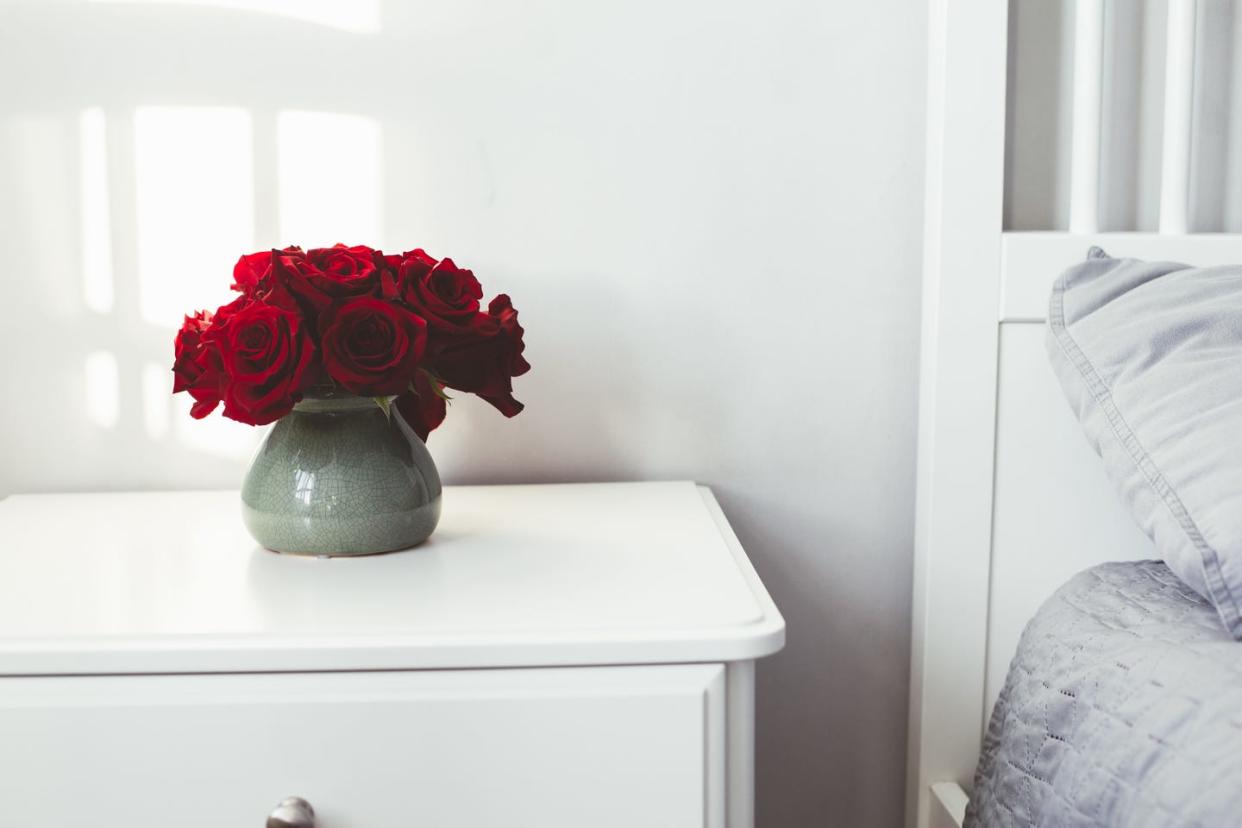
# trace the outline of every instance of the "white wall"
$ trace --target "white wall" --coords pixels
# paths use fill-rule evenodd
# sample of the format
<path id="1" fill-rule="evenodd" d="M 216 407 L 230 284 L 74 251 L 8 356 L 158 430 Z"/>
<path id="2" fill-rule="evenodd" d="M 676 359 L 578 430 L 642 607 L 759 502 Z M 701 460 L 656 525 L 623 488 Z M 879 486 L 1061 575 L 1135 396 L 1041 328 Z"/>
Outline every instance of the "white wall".
<path id="1" fill-rule="evenodd" d="M 369 242 L 397 249 L 419 245 L 473 267 L 490 290 L 510 291 L 522 313 L 533 371 L 516 384 L 528 411 L 509 422 L 475 400 L 460 400 L 429 443 L 448 481 L 692 478 L 712 485 L 789 621 L 789 647 L 759 672 L 759 825 L 896 825 L 902 815 L 922 170 L 925 12 L 921 0 L 744 2 L 740 0 L 465 2 L 206 0 L 202 3 L 32 2 L 0 6 L 0 278 L 7 294 L 0 333 L 0 491 L 237 486 L 256 432 L 230 422 L 194 423 L 166 393 L 172 334 L 182 311 L 226 300 L 231 264 L 241 251 L 288 243 Z M 259 7 L 321 13 L 327 24 L 252 10 Z"/>

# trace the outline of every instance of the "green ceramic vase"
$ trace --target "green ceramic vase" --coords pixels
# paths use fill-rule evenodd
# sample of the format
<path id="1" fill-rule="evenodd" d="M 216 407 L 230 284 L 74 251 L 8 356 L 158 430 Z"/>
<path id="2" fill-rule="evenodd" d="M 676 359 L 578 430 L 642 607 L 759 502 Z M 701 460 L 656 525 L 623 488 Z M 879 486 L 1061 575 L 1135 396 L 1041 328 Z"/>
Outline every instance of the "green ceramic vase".
<path id="1" fill-rule="evenodd" d="M 306 399 L 274 424 L 257 452 L 244 481 L 241 495 L 244 523 L 259 545 L 278 552 L 319 556 L 366 555 L 408 548 L 425 541 L 433 533 L 440 516 L 442 492 L 438 471 L 424 443 L 401 418 L 394 406 L 389 417 L 371 398 L 341 395 Z"/>

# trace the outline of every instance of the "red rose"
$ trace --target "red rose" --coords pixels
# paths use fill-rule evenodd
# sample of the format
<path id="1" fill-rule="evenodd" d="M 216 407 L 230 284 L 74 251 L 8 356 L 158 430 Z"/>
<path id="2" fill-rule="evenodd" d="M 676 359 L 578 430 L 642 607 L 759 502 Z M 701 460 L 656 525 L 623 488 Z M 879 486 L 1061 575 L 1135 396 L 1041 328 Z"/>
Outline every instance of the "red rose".
<path id="1" fill-rule="evenodd" d="M 217 314 L 216 323 L 206 336 L 205 346 L 218 352 L 221 369 L 227 377 L 223 390 L 224 416 L 251 425 L 260 425 L 272 422 L 287 414 L 300 399 L 308 378 L 307 368 L 313 356 L 314 346 L 298 313 L 259 302 L 245 302 L 243 297 Z"/>
<path id="2" fill-rule="evenodd" d="M 377 294 L 380 298 L 391 300 L 399 300 L 398 274 L 403 260 L 407 254 L 385 254 L 377 250 L 374 257 L 374 261 L 379 273 L 379 290 Z"/>
<path id="3" fill-rule="evenodd" d="M 353 295 L 371 290 L 375 285 L 377 273 L 376 262 L 376 250 L 362 245 L 347 247 L 339 243 L 333 247 L 311 249 L 306 254 L 306 259 L 319 270 L 316 278 L 325 290 L 334 295 Z"/>
<path id="4" fill-rule="evenodd" d="M 330 307 L 321 315 L 319 323 L 323 363 L 331 378 L 348 390 L 361 395 L 378 396 L 397 395 L 406 391 L 413 380 L 426 345 L 426 322 L 408 310 L 385 300 L 368 297 L 346 300 Z"/>
<path id="5" fill-rule="evenodd" d="M 252 296 L 270 278 L 272 254 L 271 250 L 242 255 L 234 267 L 232 289 Z M 297 248 L 287 248 L 285 252 L 289 252 Z"/>
<path id="6" fill-rule="evenodd" d="M 269 423 L 287 414 L 310 387 L 336 386 L 359 395 L 396 397 L 398 414 L 424 439 L 441 424 L 446 414 L 445 386 L 480 396 L 509 417 L 524 408 L 512 395 L 512 379 L 531 368 L 524 357 L 524 333 L 508 296 L 498 295 L 483 313 L 479 308 L 483 290 L 471 271 L 457 267 L 450 258 L 438 261 L 419 248 L 399 255 L 386 255 L 369 247 L 339 245 L 305 251 L 298 247 L 244 254 L 234 266 L 232 287 L 242 295 L 211 313 L 203 311 L 187 317 L 174 341 L 174 392 L 186 392 L 195 399 L 190 414 L 201 419 L 223 402 L 225 416 L 253 425 Z"/>
<path id="7" fill-rule="evenodd" d="M 446 415 L 446 403 L 443 393 L 443 386 L 431 379 L 425 371 L 420 370 L 416 372 L 412 390 L 405 392 L 396 399 L 396 408 L 402 417 L 425 443 L 430 433 L 442 423 Z"/>
<path id="8" fill-rule="evenodd" d="M 191 415 L 199 420 L 211 413 L 221 401 L 222 378 L 220 362 L 218 353 L 204 345 L 204 337 L 210 329 L 214 319 L 213 314 L 206 311 L 200 311 L 191 316 L 186 316 L 182 328 L 175 337 L 174 380 L 173 393 L 187 391 L 195 401 L 191 408 Z"/>
<path id="9" fill-rule="evenodd" d="M 458 268 L 449 257 L 439 262 L 419 249 L 405 254 L 399 268 L 399 287 L 401 298 L 433 327 L 448 329 L 467 327 L 478 312 L 483 292 L 480 284 L 471 271 Z"/>
<path id="10" fill-rule="evenodd" d="M 234 267 L 234 282 L 231 287 L 242 293 L 246 299 L 259 301 L 293 311 L 300 311 L 300 305 L 288 288 L 285 280 L 272 279 L 272 262 L 274 256 L 303 256 L 303 251 L 297 247 L 288 247 L 279 251 L 265 251 L 243 255 Z"/>
<path id="11" fill-rule="evenodd" d="M 321 311 L 337 299 L 379 293 L 380 271 L 377 265 L 377 259 L 382 261 L 381 254 L 366 246 L 347 247 L 338 243 L 335 247 L 313 249 L 303 253 L 298 247 L 270 253 L 276 283 L 303 302 L 310 310 Z"/>
<path id="12" fill-rule="evenodd" d="M 174 377 L 173 393 L 189 390 L 202 373 L 195 361 L 201 350 L 202 334 L 209 328 L 213 315 L 206 310 L 197 312 L 192 316 L 186 315 L 182 327 L 175 337 L 174 346 L 175 356 L 173 369 Z"/>
<path id="13" fill-rule="evenodd" d="M 531 367 L 522 355 L 524 350 L 523 331 L 517 320 L 517 313 L 507 295 L 501 294 L 491 301 L 487 314 L 476 314 L 469 330 L 464 333 L 436 337 L 434 354 L 429 360 L 429 369 L 449 387 L 480 396 L 508 417 L 517 415 L 525 407 L 512 396 L 512 378 L 528 371 Z"/>

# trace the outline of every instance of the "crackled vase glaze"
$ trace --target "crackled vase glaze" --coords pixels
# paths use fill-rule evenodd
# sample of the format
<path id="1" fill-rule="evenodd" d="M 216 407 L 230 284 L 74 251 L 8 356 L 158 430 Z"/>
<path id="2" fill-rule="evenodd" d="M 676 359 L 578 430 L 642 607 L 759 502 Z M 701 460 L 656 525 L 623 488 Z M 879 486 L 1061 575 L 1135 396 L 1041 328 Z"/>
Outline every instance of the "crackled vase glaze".
<path id="1" fill-rule="evenodd" d="M 365 555 L 404 549 L 421 543 L 433 533 L 440 516 L 442 490 L 438 472 L 426 446 L 393 409 L 390 417 L 370 398 L 350 396 L 308 398 L 275 423 L 256 454 L 244 482 L 241 495 L 244 522 L 251 535 L 265 548 L 284 553 L 323 556 Z"/>

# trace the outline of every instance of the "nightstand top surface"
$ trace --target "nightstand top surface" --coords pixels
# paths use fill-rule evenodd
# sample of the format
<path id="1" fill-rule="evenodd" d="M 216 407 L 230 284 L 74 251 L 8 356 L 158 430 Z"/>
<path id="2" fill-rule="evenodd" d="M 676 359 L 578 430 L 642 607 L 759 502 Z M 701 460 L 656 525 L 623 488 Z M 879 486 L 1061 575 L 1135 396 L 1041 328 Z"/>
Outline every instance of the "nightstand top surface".
<path id="1" fill-rule="evenodd" d="M 371 557 L 320 559 L 280 555 L 258 548 L 243 528 L 237 492 L 115 493 L 12 496 L 0 503 L 0 675 L 286 671 L 451 668 L 742 660 L 769 654 L 784 644 L 784 622 L 753 570 L 709 489 L 686 482 L 445 487 L 442 522 L 430 541 L 416 549 Z"/>

